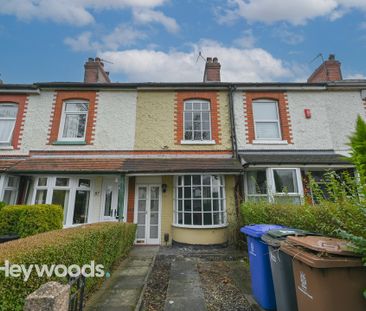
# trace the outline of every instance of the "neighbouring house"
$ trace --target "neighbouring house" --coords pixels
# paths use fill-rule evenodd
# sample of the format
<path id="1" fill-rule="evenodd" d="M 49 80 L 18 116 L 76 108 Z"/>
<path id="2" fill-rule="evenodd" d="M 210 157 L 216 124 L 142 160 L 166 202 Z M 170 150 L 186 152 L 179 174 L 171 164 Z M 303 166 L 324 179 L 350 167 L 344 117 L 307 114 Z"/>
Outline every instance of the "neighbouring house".
<path id="1" fill-rule="evenodd" d="M 366 80 L 342 80 L 340 63 L 332 56 L 314 72 L 307 83 L 225 83 L 220 81 L 220 64 L 216 58 L 207 58 L 203 83 L 112 83 L 100 58 L 88 59 L 85 65 L 84 82 L 50 82 L 25 85 L 0 84 L 0 201 L 31 204 L 48 203 L 60 204 L 64 209 L 64 226 L 70 226 L 103 221 L 124 221 L 137 223 L 136 244 L 169 244 L 173 242 L 189 244 L 224 244 L 230 241 L 235 226 L 240 200 L 266 199 L 279 201 L 285 198 L 297 203 L 303 202 L 306 185 L 306 172 L 311 171 L 321 185 L 323 172 L 329 169 L 344 170 L 353 168 L 342 156 L 348 156 L 347 136 L 353 131 L 357 115 L 365 117 Z"/>

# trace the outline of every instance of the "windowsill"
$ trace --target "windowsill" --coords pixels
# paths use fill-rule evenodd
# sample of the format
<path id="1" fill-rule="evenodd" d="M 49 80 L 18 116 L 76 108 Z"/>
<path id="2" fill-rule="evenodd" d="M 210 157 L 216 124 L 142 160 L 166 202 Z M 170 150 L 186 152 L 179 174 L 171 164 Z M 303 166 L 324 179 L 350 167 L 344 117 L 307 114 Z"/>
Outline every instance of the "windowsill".
<path id="1" fill-rule="evenodd" d="M 84 141 L 56 141 L 51 144 L 53 145 L 84 145 L 88 144 Z"/>
<path id="2" fill-rule="evenodd" d="M 14 150 L 14 147 L 12 146 L 5 145 L 1 146 L 0 144 L 0 150 Z"/>
<path id="3" fill-rule="evenodd" d="M 228 226 L 227 222 L 226 224 L 214 225 L 205 225 L 207 226 L 201 225 L 188 225 L 172 224 L 173 228 L 174 227 L 185 229 L 200 229 L 198 230 L 207 229 L 217 229 L 224 228 Z"/>
<path id="4" fill-rule="evenodd" d="M 288 145 L 288 142 L 285 140 L 254 140 L 253 139 L 252 144 L 257 144 L 274 145 Z"/>
<path id="5" fill-rule="evenodd" d="M 215 140 L 196 140 L 198 141 L 190 140 L 181 140 L 180 144 L 191 145 L 211 145 L 216 144 Z"/>

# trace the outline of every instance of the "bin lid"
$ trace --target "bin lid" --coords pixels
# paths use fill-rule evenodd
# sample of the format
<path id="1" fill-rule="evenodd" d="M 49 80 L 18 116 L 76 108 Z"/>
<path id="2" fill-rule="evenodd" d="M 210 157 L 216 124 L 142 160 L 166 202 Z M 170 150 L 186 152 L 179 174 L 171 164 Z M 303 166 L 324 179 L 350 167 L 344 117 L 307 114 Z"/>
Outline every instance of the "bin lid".
<path id="1" fill-rule="evenodd" d="M 241 228 L 240 231 L 241 232 L 247 235 L 254 237 L 260 237 L 264 234 L 269 230 L 274 229 L 278 229 L 283 228 L 283 226 L 270 224 L 255 224 L 253 225 L 248 225 Z"/>
<path id="2" fill-rule="evenodd" d="M 345 240 L 327 237 L 321 236 L 306 236 L 301 237 L 289 236 L 287 239 L 289 243 L 296 245 L 302 246 L 303 247 L 317 252 L 324 253 L 339 255 L 344 256 L 360 256 L 352 251 L 349 246 L 349 242 Z"/>
<path id="3" fill-rule="evenodd" d="M 275 247 L 279 247 L 281 243 L 285 240 L 287 236 L 303 236 L 312 234 L 312 233 L 300 229 L 290 228 L 283 228 L 279 229 L 274 229 L 270 230 L 260 238 L 269 245 Z"/>
<path id="4" fill-rule="evenodd" d="M 298 260 L 311 267 L 316 268 L 338 268 L 357 267 L 361 268 L 363 265 L 361 258 L 353 257 L 340 256 L 328 254 L 327 256 L 319 256 L 319 254 L 307 249 L 300 246 L 291 245 L 287 241 L 282 243 L 281 242 L 280 250 L 284 252 L 293 257 L 294 260 Z"/>

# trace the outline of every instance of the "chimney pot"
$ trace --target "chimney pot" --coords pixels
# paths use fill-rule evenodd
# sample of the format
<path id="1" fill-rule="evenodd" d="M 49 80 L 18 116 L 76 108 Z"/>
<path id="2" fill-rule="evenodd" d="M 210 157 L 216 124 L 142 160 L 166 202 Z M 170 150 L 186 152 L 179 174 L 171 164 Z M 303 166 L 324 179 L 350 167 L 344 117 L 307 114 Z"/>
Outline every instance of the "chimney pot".
<path id="1" fill-rule="evenodd" d="M 85 70 L 84 75 L 84 83 L 110 83 L 109 73 L 107 73 L 104 69 L 104 65 L 100 58 L 96 57 L 95 59 L 91 58 L 88 58 L 88 60 L 84 65 Z"/>
<path id="2" fill-rule="evenodd" d="M 204 72 L 203 82 L 220 82 L 221 80 L 220 72 L 221 66 L 219 62 L 218 61 L 217 57 L 214 57 L 212 60 L 212 57 L 207 57 L 207 59 Z"/>
<path id="3" fill-rule="evenodd" d="M 333 54 L 329 54 L 328 60 L 335 60 L 335 55 Z"/>

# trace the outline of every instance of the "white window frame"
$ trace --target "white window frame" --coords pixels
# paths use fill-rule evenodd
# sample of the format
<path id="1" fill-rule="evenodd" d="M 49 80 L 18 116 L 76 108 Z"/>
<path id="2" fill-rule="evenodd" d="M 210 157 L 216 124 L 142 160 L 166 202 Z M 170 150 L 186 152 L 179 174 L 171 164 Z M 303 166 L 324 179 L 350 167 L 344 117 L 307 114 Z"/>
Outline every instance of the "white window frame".
<path id="1" fill-rule="evenodd" d="M 85 140 L 88 122 L 88 117 L 89 113 L 90 105 L 89 101 L 85 100 L 76 100 L 72 99 L 74 100 L 65 100 L 63 103 L 62 108 L 62 112 L 60 125 L 58 137 L 58 141 L 65 142 L 84 142 Z M 63 135 L 65 124 L 66 116 L 70 114 L 71 115 L 86 115 L 86 119 L 84 133 L 83 137 L 77 138 L 78 137 L 73 138 L 69 137 L 63 137 Z M 67 104 L 81 104 L 79 103 L 87 104 L 88 108 L 89 109 L 85 112 L 81 111 L 70 111 L 66 112 L 66 108 Z"/>
<path id="2" fill-rule="evenodd" d="M 299 197 L 301 205 L 304 201 L 304 192 L 301 174 L 301 169 L 292 167 L 257 167 L 249 170 L 266 170 L 267 186 L 267 195 L 248 195 L 248 176 L 249 175 L 245 174 L 245 178 L 244 187 L 246 201 L 250 200 L 250 197 L 255 196 L 263 196 L 263 197 L 267 196 L 269 202 L 275 202 L 275 197 L 283 196 L 286 197 Z M 295 181 L 297 185 L 298 192 L 290 192 L 286 193 L 282 192 L 276 192 L 274 176 L 274 170 L 290 170 L 295 171 L 296 175 L 296 179 Z"/>
<path id="3" fill-rule="evenodd" d="M 11 146 L 12 142 L 12 139 L 16 123 L 19 107 L 19 105 L 15 103 L 7 102 L 2 102 L 0 103 L 0 107 L 3 106 L 12 106 L 17 108 L 16 115 L 14 118 L 4 117 L 0 117 L 0 122 L 3 120 L 7 121 L 9 120 L 13 120 L 14 122 L 12 129 L 10 132 L 8 139 L 5 141 L 0 141 L 0 147 L 3 146 Z"/>
<path id="4" fill-rule="evenodd" d="M 253 115 L 253 119 L 255 135 L 255 140 L 260 142 L 261 141 L 271 141 L 269 142 L 276 141 L 282 141 L 281 124 L 279 114 L 279 109 L 278 105 L 279 105 L 278 101 L 274 100 L 266 99 L 256 99 L 258 100 L 253 100 L 252 105 Z M 261 120 L 257 121 L 255 118 L 254 109 L 255 104 L 259 104 L 262 103 L 272 103 L 275 105 L 276 109 L 277 119 L 275 120 L 269 120 L 271 119 L 265 120 Z M 278 133 L 278 137 L 274 138 L 258 138 L 257 133 L 257 123 L 277 123 Z"/>
<path id="5" fill-rule="evenodd" d="M 244 192 L 246 197 L 246 201 L 250 201 L 250 198 L 257 198 L 255 197 L 262 198 L 266 198 L 266 202 L 270 200 L 270 193 L 268 181 L 269 179 L 269 173 L 268 169 L 264 168 L 257 168 L 255 169 L 251 169 L 246 171 L 245 173 Z M 265 172 L 266 176 L 267 189 L 267 193 L 265 194 L 249 194 L 249 181 L 248 172 L 253 171 L 259 171 L 259 170 Z"/>
<path id="6" fill-rule="evenodd" d="M 181 140 L 181 144 L 215 144 L 215 142 L 212 138 L 212 132 L 211 111 L 211 103 L 209 100 L 191 99 L 192 100 L 187 100 L 183 102 L 183 139 Z M 193 131 L 194 126 L 193 113 L 195 112 L 200 112 L 201 114 L 201 128 L 200 130 L 201 134 L 201 138 L 204 131 L 202 128 L 202 113 L 204 112 L 208 112 L 209 114 L 209 133 L 210 135 L 209 139 L 204 140 L 202 139 L 198 140 L 194 138 L 194 129 Z M 185 113 L 188 112 L 192 112 L 192 120 L 191 118 L 192 124 L 192 139 L 187 139 L 185 138 L 186 128 L 185 126 L 186 122 L 185 123 L 186 119 Z M 207 103 L 209 108 L 208 110 L 202 110 L 202 108 L 199 110 L 194 110 L 193 107 L 195 103 Z M 192 110 L 186 110 L 186 104 L 192 104 Z"/>
<path id="7" fill-rule="evenodd" d="M 61 175 L 60 176 L 48 175 L 39 175 L 34 178 L 34 184 L 32 196 L 32 204 L 35 204 L 37 190 L 45 190 L 47 191 L 45 204 L 52 204 L 53 190 L 69 190 L 69 198 L 67 207 L 66 216 L 64 219 L 64 227 L 69 227 L 82 225 L 84 224 L 73 224 L 74 209 L 76 193 L 77 190 L 85 190 L 87 189 L 78 186 L 79 180 L 82 179 L 86 179 L 90 180 L 90 188 L 87 190 L 90 192 L 89 199 L 89 204 L 87 207 L 87 219 L 86 223 L 89 223 L 91 206 L 93 206 L 93 196 L 92 196 L 94 188 L 94 179 L 89 176 L 77 176 L 77 177 Z M 56 178 L 69 178 L 69 186 L 56 186 Z M 47 186 L 38 186 L 38 182 L 40 178 L 47 178 Z"/>
<path id="8" fill-rule="evenodd" d="M 18 198 L 19 184 L 20 178 L 16 176 L 8 175 L 1 175 L 0 178 L 0 201 L 3 201 L 4 197 L 5 191 L 10 191 L 12 192 L 11 197 L 11 201 L 7 204 L 11 205 L 16 204 L 17 196 Z M 8 184 L 9 177 L 15 178 L 15 185 L 10 187 Z"/>
<path id="9" fill-rule="evenodd" d="M 227 227 L 228 223 L 227 222 L 226 197 L 226 193 L 225 176 L 217 174 L 207 174 L 201 173 L 203 174 L 183 174 L 178 176 L 174 176 L 174 192 L 173 196 L 174 200 L 174 207 L 173 214 L 174 212 L 173 221 L 173 226 L 177 227 L 188 228 L 203 228 L 201 229 L 218 228 Z M 201 182 L 202 180 L 202 176 L 213 176 L 215 175 L 220 176 L 222 183 L 221 187 L 223 188 L 223 198 L 219 197 L 217 201 L 222 201 L 222 210 L 219 209 L 218 213 L 222 213 L 223 219 L 221 224 L 203 225 L 187 225 L 178 223 L 178 199 L 177 195 L 178 183 L 178 178 L 180 177 L 184 178 L 186 176 L 201 176 Z M 183 199 L 182 208 L 182 212 L 184 215 L 184 201 Z M 212 183 L 210 184 L 211 192 L 211 201 L 212 199 Z M 214 212 L 211 205 L 211 216 Z M 193 206 L 192 207 L 191 212 L 193 217 Z M 202 205 L 202 214 L 204 214 L 203 209 Z M 191 188 L 193 186 L 191 182 Z M 194 221 L 192 217 L 192 222 Z M 184 185 L 183 188 L 184 190 Z M 202 196 L 201 199 L 202 201 Z"/>

